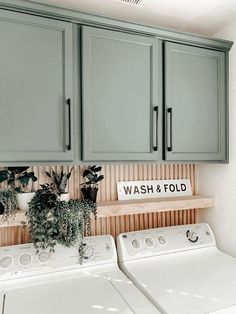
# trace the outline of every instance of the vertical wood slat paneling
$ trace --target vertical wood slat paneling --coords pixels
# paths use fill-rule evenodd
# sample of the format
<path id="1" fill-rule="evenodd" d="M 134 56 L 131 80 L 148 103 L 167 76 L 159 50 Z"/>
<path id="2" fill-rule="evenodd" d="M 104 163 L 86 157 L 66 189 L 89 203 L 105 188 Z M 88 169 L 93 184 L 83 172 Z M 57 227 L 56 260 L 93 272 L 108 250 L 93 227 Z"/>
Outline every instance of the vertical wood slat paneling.
<path id="1" fill-rule="evenodd" d="M 133 164 L 131 165 L 103 165 L 103 173 L 105 178 L 100 184 L 100 188 L 98 194 L 98 201 L 102 201 L 117 200 L 116 181 L 146 180 L 173 179 L 190 178 L 194 195 L 196 191 L 196 165 L 192 164 Z M 112 234 L 115 238 L 119 233 L 152 228 L 170 226 L 197 222 L 198 209 L 192 209 L 190 210 L 173 211 L 167 212 L 130 215 L 105 218 L 100 218 L 92 222 L 92 226 L 91 235 Z M 3 246 L 28 242 L 30 238 L 27 229 L 22 230 L 22 227 L 8 227 L 6 228 L 0 228 L 0 246 Z M 80 185 L 82 182 L 82 174 L 85 166 L 75 166 L 69 182 L 69 189 L 71 198 L 81 198 Z M 49 171 L 50 167 L 35 167 L 32 168 L 39 180 L 34 183 L 34 188 L 38 188 L 40 184 L 51 181 L 46 175 L 45 170 Z M 61 171 L 68 172 L 72 166 L 53 166 L 52 168 L 57 172 Z M 7 186 L 2 184 L 1 187 L 4 188 Z"/>

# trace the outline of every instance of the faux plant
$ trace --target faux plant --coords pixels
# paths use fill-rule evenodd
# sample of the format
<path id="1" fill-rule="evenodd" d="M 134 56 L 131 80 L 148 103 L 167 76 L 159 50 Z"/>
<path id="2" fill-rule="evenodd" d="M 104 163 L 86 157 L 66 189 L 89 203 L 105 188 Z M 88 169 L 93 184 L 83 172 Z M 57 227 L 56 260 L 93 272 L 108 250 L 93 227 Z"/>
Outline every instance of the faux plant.
<path id="1" fill-rule="evenodd" d="M 97 194 L 98 188 L 98 182 L 99 182 L 104 179 L 104 176 L 100 174 L 99 174 L 103 167 L 94 165 L 93 166 L 89 165 L 87 169 L 84 170 L 83 175 L 84 183 L 82 183 L 82 186 L 81 190 L 83 194 L 84 199 L 90 200 L 95 203 L 96 203 Z"/>
<path id="2" fill-rule="evenodd" d="M 4 190 L 0 190 L 0 215 L 1 213 L 0 223 L 4 223 L 8 221 L 10 219 L 14 219 L 17 208 L 16 193 L 13 189 L 8 189 Z"/>
<path id="3" fill-rule="evenodd" d="M 96 204 L 88 201 L 75 200 L 71 200 L 68 202 L 60 201 L 57 193 L 51 190 L 50 185 L 46 184 L 41 186 L 42 188 L 37 191 L 35 196 L 29 204 L 29 209 L 26 213 L 27 220 L 29 225 L 32 240 L 37 252 L 41 249 L 49 249 L 49 251 L 54 252 L 56 243 L 69 247 L 78 243 L 78 247 L 80 259 L 82 261 L 84 254 L 84 247 L 83 238 L 84 234 L 88 234 L 90 231 L 92 213 L 96 218 Z"/>
<path id="4" fill-rule="evenodd" d="M 26 192 L 27 187 L 29 186 L 30 182 L 32 182 L 32 183 L 37 181 L 37 177 L 35 176 L 34 172 L 28 172 L 26 171 L 30 168 L 28 167 L 9 167 L 5 169 L 0 171 L 0 183 L 4 182 L 6 181 L 8 185 L 9 186 L 15 190 L 16 192 L 21 193 Z M 32 187 L 31 190 L 32 192 Z"/>
<path id="5" fill-rule="evenodd" d="M 90 165 L 84 170 L 83 175 L 84 183 L 82 183 L 84 189 L 85 188 L 93 188 L 98 187 L 98 182 L 102 181 L 104 179 L 104 175 L 99 175 L 99 174 L 103 167 L 94 165 L 92 166 Z"/>
<path id="6" fill-rule="evenodd" d="M 45 172 L 48 177 L 52 180 L 52 184 L 51 187 L 58 195 L 66 193 L 66 190 L 69 178 L 70 178 L 72 171 L 74 167 L 73 166 L 69 172 L 70 173 L 63 173 L 63 171 L 62 170 L 60 174 L 57 174 L 52 168 L 49 173 L 48 171 Z"/>

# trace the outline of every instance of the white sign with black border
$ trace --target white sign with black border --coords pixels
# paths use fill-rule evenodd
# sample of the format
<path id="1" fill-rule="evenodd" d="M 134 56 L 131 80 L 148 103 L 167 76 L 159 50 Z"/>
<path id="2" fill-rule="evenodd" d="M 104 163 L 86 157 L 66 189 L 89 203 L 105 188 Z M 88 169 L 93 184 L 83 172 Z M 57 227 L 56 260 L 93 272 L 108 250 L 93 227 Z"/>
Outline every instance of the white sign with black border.
<path id="1" fill-rule="evenodd" d="M 145 199 L 152 198 L 166 197 L 177 196 L 187 196 L 192 195 L 192 190 L 191 186 L 190 179 L 178 179 L 176 180 L 163 180 L 141 181 L 127 181 L 117 182 L 118 201 L 119 200 Z"/>

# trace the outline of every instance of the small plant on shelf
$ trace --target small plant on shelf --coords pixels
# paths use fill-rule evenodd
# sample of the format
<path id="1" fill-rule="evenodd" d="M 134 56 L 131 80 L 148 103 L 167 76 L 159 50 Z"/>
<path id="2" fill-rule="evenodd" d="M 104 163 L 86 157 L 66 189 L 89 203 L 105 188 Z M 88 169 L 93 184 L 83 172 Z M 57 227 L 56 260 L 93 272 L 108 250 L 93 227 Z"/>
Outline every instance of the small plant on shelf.
<path id="1" fill-rule="evenodd" d="M 13 189 L 17 193 L 16 196 L 19 209 L 23 210 L 27 210 L 28 208 L 28 202 L 32 199 L 35 194 L 33 190 L 33 183 L 37 181 L 37 177 L 35 175 L 33 171 L 28 172 L 29 167 L 8 167 L 5 169 L 0 171 L 0 183 L 4 182 L 6 181 L 9 187 Z"/>
<path id="2" fill-rule="evenodd" d="M 66 190 L 68 183 L 68 181 L 71 175 L 72 171 L 74 167 L 72 167 L 70 171 L 67 173 L 63 173 L 63 171 L 59 174 L 54 171 L 52 168 L 49 173 L 48 171 L 45 172 L 48 177 L 52 180 L 51 188 L 55 193 L 59 195 L 61 200 L 64 200 L 69 201 L 69 192 L 67 191 Z"/>
<path id="3" fill-rule="evenodd" d="M 32 240 L 36 249 L 37 254 L 41 250 L 47 250 L 50 252 L 54 252 L 56 244 L 60 244 L 68 247 L 78 245 L 78 249 L 81 262 L 84 254 L 84 245 L 83 240 L 84 234 L 88 235 L 90 233 L 91 223 L 91 216 L 94 215 L 96 219 L 96 204 L 90 201 L 72 200 L 68 202 L 60 201 L 58 194 L 51 190 L 50 184 L 45 184 L 38 190 L 29 205 L 29 209 L 26 213 L 27 222 L 28 222 Z"/>
<path id="4" fill-rule="evenodd" d="M 5 223 L 14 220 L 16 211 L 17 211 L 17 205 L 16 194 L 15 190 L 11 189 L 4 189 L 6 190 L 1 189 L 0 192 L 0 216 L 1 214 L 0 223 Z"/>
<path id="5" fill-rule="evenodd" d="M 100 174 L 102 168 L 103 167 L 94 165 L 92 166 L 90 165 L 84 170 L 83 175 L 84 183 L 82 183 L 82 187 L 81 190 L 83 194 L 84 198 L 84 199 L 88 199 L 94 202 L 96 202 L 97 193 L 98 189 L 98 183 L 104 179 L 104 175 Z"/>

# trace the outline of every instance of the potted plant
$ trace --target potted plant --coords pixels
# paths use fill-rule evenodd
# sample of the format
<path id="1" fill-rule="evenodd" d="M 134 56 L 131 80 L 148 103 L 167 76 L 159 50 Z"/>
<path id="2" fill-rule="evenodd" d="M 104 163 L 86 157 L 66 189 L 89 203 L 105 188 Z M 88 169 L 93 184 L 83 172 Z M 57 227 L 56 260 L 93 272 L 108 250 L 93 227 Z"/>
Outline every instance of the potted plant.
<path id="1" fill-rule="evenodd" d="M 57 174 L 52 168 L 49 173 L 48 171 L 45 172 L 46 174 L 52 181 L 51 189 L 55 191 L 56 194 L 58 194 L 61 201 L 69 201 L 70 197 L 68 190 L 67 192 L 66 190 L 69 178 L 70 178 L 72 171 L 74 167 L 73 166 L 69 172 L 70 173 L 63 173 L 63 171 L 62 170 L 60 174 Z"/>
<path id="2" fill-rule="evenodd" d="M 96 206 L 93 202 L 77 200 L 71 200 L 68 202 L 60 201 L 58 194 L 54 191 L 52 191 L 49 184 L 45 184 L 37 191 L 34 197 L 29 204 L 29 208 L 26 213 L 27 221 L 28 222 L 32 240 L 36 249 L 36 254 L 41 250 L 46 250 L 49 252 L 54 252 L 56 244 L 60 244 L 69 247 L 78 244 L 78 251 L 82 262 L 84 252 L 83 235 L 90 231 L 91 219 L 91 214 L 96 215 Z"/>
<path id="3" fill-rule="evenodd" d="M 10 219 L 14 219 L 17 208 L 16 191 L 10 188 L 5 190 L 1 189 L 0 192 L 0 213 L 1 217 L 0 219 L 0 223 L 4 223 L 8 221 Z"/>
<path id="4" fill-rule="evenodd" d="M 35 172 L 28 172 L 29 167 L 9 167 L 4 170 L 0 170 L 0 183 L 7 181 L 8 186 L 9 186 L 17 192 L 16 197 L 19 209 L 24 211 L 28 209 L 28 204 L 35 194 L 33 190 L 33 182 L 37 182 L 37 178 L 34 173 Z M 30 182 L 31 184 L 31 188 L 29 188 Z"/>
<path id="5" fill-rule="evenodd" d="M 84 170 L 83 175 L 84 183 L 81 184 L 83 185 L 81 189 L 84 199 L 86 200 L 90 200 L 95 203 L 96 202 L 98 187 L 98 182 L 99 182 L 104 179 L 104 176 L 100 174 L 99 176 L 99 174 L 103 167 L 94 165 L 92 166 L 90 165 Z"/>

